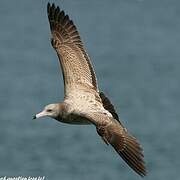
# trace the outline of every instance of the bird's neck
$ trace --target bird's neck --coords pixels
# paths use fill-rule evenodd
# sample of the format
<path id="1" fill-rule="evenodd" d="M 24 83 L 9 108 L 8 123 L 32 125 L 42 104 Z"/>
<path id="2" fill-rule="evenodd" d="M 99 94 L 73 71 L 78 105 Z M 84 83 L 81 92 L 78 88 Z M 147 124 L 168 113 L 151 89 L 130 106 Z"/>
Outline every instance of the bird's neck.
<path id="1" fill-rule="evenodd" d="M 56 120 L 61 121 L 61 119 L 62 119 L 66 118 L 68 111 L 68 107 L 66 103 L 62 102 L 63 103 L 58 103 L 58 113 L 56 119 L 55 117 Z"/>

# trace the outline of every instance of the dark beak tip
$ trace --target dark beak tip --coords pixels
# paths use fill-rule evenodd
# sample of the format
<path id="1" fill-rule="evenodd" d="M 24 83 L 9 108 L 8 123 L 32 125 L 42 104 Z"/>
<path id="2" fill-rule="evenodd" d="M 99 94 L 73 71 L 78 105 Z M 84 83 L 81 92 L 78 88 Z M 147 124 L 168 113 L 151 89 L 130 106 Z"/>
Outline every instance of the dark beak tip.
<path id="1" fill-rule="evenodd" d="M 33 119 L 36 119 L 36 115 L 35 116 L 34 114 Z"/>

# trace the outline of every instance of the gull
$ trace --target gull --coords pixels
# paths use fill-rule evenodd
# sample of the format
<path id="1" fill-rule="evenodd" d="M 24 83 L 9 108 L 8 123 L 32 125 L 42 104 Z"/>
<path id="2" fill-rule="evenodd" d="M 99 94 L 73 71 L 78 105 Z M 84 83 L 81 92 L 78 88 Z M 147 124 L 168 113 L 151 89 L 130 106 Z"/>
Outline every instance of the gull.
<path id="1" fill-rule="evenodd" d="M 52 36 L 51 41 L 52 46 L 55 50 L 59 59 L 60 64 L 62 71 L 64 83 L 64 101 L 60 103 L 50 104 L 46 106 L 42 111 L 34 116 L 33 119 L 47 116 L 63 123 L 83 125 L 88 124 L 93 124 L 96 128 L 98 134 L 107 145 L 111 145 L 124 161 L 138 174 L 143 177 L 147 174 L 144 160 L 143 151 L 141 146 L 135 137 L 132 136 L 122 124 L 111 102 L 104 93 L 99 91 L 99 90 L 95 73 L 89 57 L 84 47 L 77 29 L 72 20 L 57 6 L 57 7 L 53 4 L 48 3 L 47 8 L 48 17 Z"/>

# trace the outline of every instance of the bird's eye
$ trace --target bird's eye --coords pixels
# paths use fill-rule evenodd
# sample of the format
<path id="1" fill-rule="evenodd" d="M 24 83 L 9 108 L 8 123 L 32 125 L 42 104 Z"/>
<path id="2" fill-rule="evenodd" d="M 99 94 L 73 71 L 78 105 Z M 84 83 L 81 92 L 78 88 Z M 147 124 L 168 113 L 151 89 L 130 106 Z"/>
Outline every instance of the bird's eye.
<path id="1" fill-rule="evenodd" d="M 47 112 L 52 112 L 52 109 L 47 109 Z"/>

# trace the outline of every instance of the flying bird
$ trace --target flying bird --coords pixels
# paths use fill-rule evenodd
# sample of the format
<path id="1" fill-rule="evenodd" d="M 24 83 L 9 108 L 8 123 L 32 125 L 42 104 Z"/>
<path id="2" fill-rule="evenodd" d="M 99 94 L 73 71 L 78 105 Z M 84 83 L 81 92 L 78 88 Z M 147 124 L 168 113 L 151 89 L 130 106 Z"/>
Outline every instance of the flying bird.
<path id="1" fill-rule="evenodd" d="M 55 50 L 59 59 L 60 64 L 62 71 L 64 83 L 64 101 L 60 103 L 46 105 L 44 110 L 33 117 L 34 119 L 46 116 L 50 117 L 60 122 L 71 124 L 76 124 L 80 125 L 89 124 L 93 124 L 96 128 L 98 134 L 107 145 L 110 144 L 121 157 L 132 169 L 142 177 L 146 175 L 146 170 L 144 161 L 143 150 L 136 138 L 129 134 L 126 128 L 122 124 L 110 100 L 106 97 L 104 93 L 99 91 L 99 90 L 95 73 L 89 57 L 84 47 L 77 29 L 72 20 L 57 6 L 57 7 L 53 4 L 48 3 L 47 8 L 48 17 L 52 36 L 51 41 L 52 46 Z"/>

